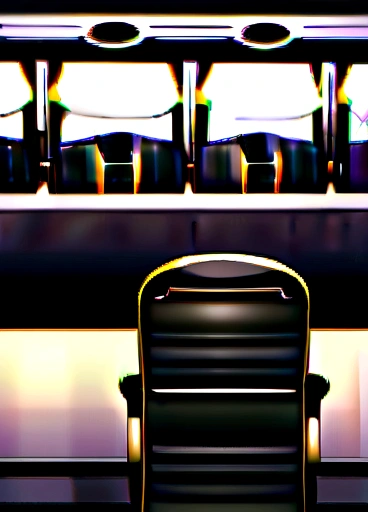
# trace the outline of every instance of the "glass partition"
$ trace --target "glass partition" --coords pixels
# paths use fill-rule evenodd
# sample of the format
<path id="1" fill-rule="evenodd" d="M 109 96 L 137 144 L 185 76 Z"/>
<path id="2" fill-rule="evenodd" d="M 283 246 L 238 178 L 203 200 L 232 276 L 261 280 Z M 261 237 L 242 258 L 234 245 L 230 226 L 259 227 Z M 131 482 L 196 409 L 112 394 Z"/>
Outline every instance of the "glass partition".
<path id="1" fill-rule="evenodd" d="M 126 457 L 126 402 L 119 392 L 118 385 L 119 377 L 138 372 L 138 354 L 137 331 L 1 331 L 0 336 L 0 412 L 2 420 L 0 424 L 0 457 Z M 368 331 L 311 331 L 310 372 L 322 374 L 331 381 L 331 390 L 322 403 L 322 457 L 353 458 L 368 457 Z"/>

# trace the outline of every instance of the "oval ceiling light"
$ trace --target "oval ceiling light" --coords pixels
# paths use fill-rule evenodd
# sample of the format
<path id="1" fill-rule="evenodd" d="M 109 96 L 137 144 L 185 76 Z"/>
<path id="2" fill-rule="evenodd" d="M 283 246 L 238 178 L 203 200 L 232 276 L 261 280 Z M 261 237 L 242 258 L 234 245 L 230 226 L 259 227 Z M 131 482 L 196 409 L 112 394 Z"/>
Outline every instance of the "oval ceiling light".
<path id="1" fill-rule="evenodd" d="M 105 48 L 122 48 L 134 45 L 140 43 L 143 39 L 140 35 L 138 28 L 131 24 L 123 22 L 106 22 L 95 25 L 91 28 L 85 38 L 90 43 Z"/>
<path id="2" fill-rule="evenodd" d="M 243 29 L 241 34 L 241 38 L 244 44 L 254 48 L 265 49 L 270 49 L 280 47 L 290 42 L 292 38 L 290 34 L 290 30 L 281 25 L 273 23 L 258 23 L 247 26 Z"/>

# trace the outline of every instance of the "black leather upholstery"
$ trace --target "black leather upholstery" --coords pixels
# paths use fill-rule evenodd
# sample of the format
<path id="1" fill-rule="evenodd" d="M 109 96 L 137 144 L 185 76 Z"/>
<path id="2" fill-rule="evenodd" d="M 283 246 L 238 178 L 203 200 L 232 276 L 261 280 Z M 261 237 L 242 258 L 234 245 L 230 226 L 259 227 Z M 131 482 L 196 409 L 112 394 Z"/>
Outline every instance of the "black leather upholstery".
<path id="1" fill-rule="evenodd" d="M 22 140 L 12 140 L 5 137 L 0 137 L 0 193 L 8 192 L 23 193 L 28 192 L 35 193 L 37 189 L 38 181 L 36 181 L 34 174 L 34 166 L 32 167 L 28 152 Z"/>
<path id="2" fill-rule="evenodd" d="M 136 387 L 143 389 L 142 443 L 143 449 L 142 471 L 144 498 L 143 510 L 156 512 L 217 511 L 291 512 L 305 510 L 305 449 L 304 384 L 308 365 L 309 336 L 308 323 L 309 301 L 304 283 L 295 273 L 267 259 L 226 255 L 206 257 L 189 257 L 162 267 L 147 279 L 141 290 L 140 303 L 140 350 L 141 384 L 135 382 Z M 129 396 L 140 396 L 137 390 Z"/>
<path id="3" fill-rule="evenodd" d="M 39 183 L 42 178 L 40 170 L 41 153 L 40 152 L 40 133 L 36 129 L 36 101 L 29 101 L 18 110 L 22 113 L 23 137 L 18 139 L 5 136 L 0 136 L 0 193 L 36 193 Z M 5 117 L 11 117 L 15 114 L 13 114 Z"/>
<path id="4" fill-rule="evenodd" d="M 196 192 L 217 193 L 275 193 L 275 183 L 279 180 L 278 193 L 312 193 L 325 192 L 327 183 L 325 170 L 326 164 L 322 151 L 318 149 L 316 145 L 308 141 L 289 139 L 268 133 L 253 133 L 232 138 L 226 141 L 215 142 L 205 146 L 200 147 L 197 153 L 197 165 L 198 169 L 196 185 Z M 243 171 L 241 161 L 245 157 L 247 163 L 245 172 Z M 279 172 L 277 169 L 278 164 L 275 158 L 276 151 L 280 156 Z"/>
<path id="5" fill-rule="evenodd" d="M 59 184 L 57 191 L 67 193 L 170 193 L 183 193 L 185 185 L 185 169 L 183 157 L 183 153 L 169 141 L 163 141 L 123 132 L 92 137 L 89 139 L 60 144 L 59 159 Z M 133 152 L 135 148 L 141 165 L 139 173 L 134 168 Z M 135 186 L 135 173 L 140 174 L 138 182 Z"/>

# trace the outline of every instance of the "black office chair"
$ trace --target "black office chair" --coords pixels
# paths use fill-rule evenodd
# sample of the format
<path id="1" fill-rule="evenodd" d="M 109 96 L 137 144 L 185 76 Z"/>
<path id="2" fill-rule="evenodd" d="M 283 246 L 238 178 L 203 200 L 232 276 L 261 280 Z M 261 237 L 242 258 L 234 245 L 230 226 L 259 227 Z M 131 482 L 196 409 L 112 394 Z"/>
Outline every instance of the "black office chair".
<path id="1" fill-rule="evenodd" d="M 320 400 L 328 392 L 329 384 L 321 376 L 307 375 L 309 347 L 309 296 L 306 284 L 298 274 L 280 263 L 261 257 L 226 254 L 215 254 L 184 257 L 166 264 L 152 272 L 145 280 L 139 294 L 139 345 L 140 375 L 127 376 L 119 386 L 128 403 L 128 458 L 130 465 L 132 504 L 142 511 L 162 512 L 213 511 L 291 512 L 311 510 L 316 502 L 316 479 L 310 463 L 319 461 L 319 430 Z"/>
<path id="2" fill-rule="evenodd" d="M 107 194 L 114 193 L 184 193 L 187 159 L 184 152 L 182 128 L 183 108 L 178 94 L 178 102 L 165 112 L 153 115 L 149 113 L 145 119 L 137 113 L 137 118 L 131 117 L 132 121 L 147 120 L 167 116 L 171 117 L 172 140 L 165 140 L 129 131 L 114 131 L 115 124 L 106 126 L 109 132 L 61 142 L 66 120 L 69 114 L 75 114 L 72 107 L 68 108 L 60 102 L 50 101 L 50 143 L 54 169 L 54 174 L 49 185 L 51 192 L 62 193 L 103 193 Z M 50 91 L 57 91 L 57 84 L 61 76 L 64 64 L 60 64 L 50 80 Z M 132 80 L 127 70 L 120 94 L 115 100 L 118 104 L 125 93 L 124 86 Z M 139 97 L 131 97 L 130 102 L 132 111 L 139 108 Z M 115 123 L 117 118 L 109 117 L 109 112 L 102 115 L 100 111 L 97 117 Z M 87 114 L 79 114 L 79 119 L 84 117 L 87 127 L 91 122 Z M 88 104 L 93 120 L 94 100 Z M 104 73 L 96 66 L 95 74 Z M 124 63 L 119 67 L 124 73 Z M 88 99 L 88 83 L 85 90 Z M 106 95 L 112 94 L 107 88 Z M 152 92 L 153 102 L 156 94 Z"/>
<path id="3" fill-rule="evenodd" d="M 257 115 L 249 118 L 245 129 L 250 130 L 240 133 L 233 132 L 219 140 L 208 139 L 208 123 L 211 116 L 211 108 L 205 105 L 203 94 L 198 93 L 201 103 L 197 101 L 198 119 L 196 126 L 196 167 L 194 189 L 199 193 L 325 193 L 327 189 L 327 157 L 324 146 L 322 106 L 320 106 L 311 112 L 307 111 L 302 114 L 303 106 L 303 92 L 290 86 L 290 94 L 299 96 L 298 113 L 293 117 L 289 111 L 271 125 L 267 119 L 262 118 L 262 109 L 265 98 L 261 91 L 258 97 L 251 98 Z M 295 133 L 295 127 L 286 131 L 291 135 L 283 136 L 285 123 L 300 121 L 310 118 L 312 134 L 310 140 L 304 140 L 301 134 Z M 241 77 L 234 77 L 232 83 L 241 81 L 244 85 L 244 97 L 247 97 L 247 85 L 255 79 L 247 69 L 246 63 L 238 66 L 242 71 Z M 321 66 L 313 64 L 314 85 L 310 79 L 310 88 L 320 89 Z M 274 73 L 268 80 L 268 95 L 275 96 L 274 103 L 278 102 L 274 89 Z M 229 114 L 229 119 L 221 118 L 224 127 L 229 120 L 232 131 L 236 128 Z M 224 103 L 233 92 L 224 88 L 222 94 Z M 287 91 L 287 79 L 282 76 L 282 66 L 278 78 L 279 83 L 284 81 L 284 87 Z M 230 83 L 225 68 L 222 72 L 226 86 Z M 205 77 L 200 77 L 197 87 L 202 88 L 205 81 Z M 239 123 L 242 118 L 242 105 L 239 109 Z M 241 122 L 238 129 L 243 129 Z M 268 64 L 272 69 L 274 64 Z M 238 98 L 240 104 L 243 98 Z M 216 100 L 221 103 L 220 97 Z"/>

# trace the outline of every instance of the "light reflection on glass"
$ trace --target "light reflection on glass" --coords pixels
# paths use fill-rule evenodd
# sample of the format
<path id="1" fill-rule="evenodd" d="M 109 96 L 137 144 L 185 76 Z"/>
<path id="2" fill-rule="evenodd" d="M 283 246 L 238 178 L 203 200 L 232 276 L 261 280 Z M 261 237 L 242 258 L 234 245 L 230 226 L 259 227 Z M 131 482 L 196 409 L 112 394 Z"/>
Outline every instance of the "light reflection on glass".
<path id="1" fill-rule="evenodd" d="M 169 115 L 158 118 L 148 119 L 112 119 L 93 117 L 86 117 L 69 113 L 66 117 L 62 127 L 62 142 L 72 141 L 82 139 L 113 132 L 126 132 L 135 133 L 144 136 L 168 140 L 172 140 L 172 119 Z"/>
<path id="2" fill-rule="evenodd" d="M 171 108 L 178 100 L 178 94 L 167 64 L 153 63 L 64 63 L 62 73 L 57 86 L 61 100 L 71 111 L 80 115 L 97 116 L 112 118 L 143 116 L 150 116 L 160 114 Z"/>
<path id="3" fill-rule="evenodd" d="M 285 137 L 298 138 L 305 140 L 312 140 L 312 118 L 310 114 L 322 105 L 319 94 L 308 64 L 253 63 L 241 64 L 217 63 L 212 66 L 211 72 L 202 90 L 206 97 L 212 101 L 212 110 L 210 116 L 210 140 L 216 140 L 240 134 L 260 131 L 274 133 Z"/>
<path id="4" fill-rule="evenodd" d="M 170 114 L 155 118 L 150 118 L 169 111 L 179 100 L 177 85 L 174 81 L 170 68 L 167 64 L 153 63 L 123 63 L 64 63 L 62 73 L 58 81 L 56 89 L 62 103 L 67 106 L 71 113 L 67 115 L 62 127 L 62 141 L 70 141 L 113 132 L 129 132 L 151 137 L 167 140 L 172 140 L 172 119 Z"/>
<path id="5" fill-rule="evenodd" d="M 368 398 L 365 386 L 361 386 L 360 379 L 368 372 L 368 366 L 363 367 L 361 355 L 368 352 L 368 331 L 311 331 L 310 362 L 309 372 L 321 374 L 330 379 L 331 387 L 330 391 L 322 402 L 321 433 L 321 457 L 367 457 L 368 416 L 363 425 L 361 421 L 361 410 L 365 409 Z"/>
<path id="6" fill-rule="evenodd" d="M 18 112 L 6 117 L 0 118 L 0 136 L 18 139 L 23 139 L 23 112 Z"/>
<path id="7" fill-rule="evenodd" d="M 1 331 L 0 339 L 0 457 L 101 457 L 126 456 L 126 403 L 118 388 L 119 377 L 129 373 L 138 373 L 137 344 L 137 331 Z"/>
<path id="8" fill-rule="evenodd" d="M 364 64 L 356 64 L 352 65 L 344 82 L 343 87 L 343 91 L 346 96 L 351 109 L 350 124 L 350 141 L 357 141 L 368 140 L 368 129 L 367 125 L 368 111 L 368 104 L 366 94 L 368 83 L 368 65 Z"/>
<path id="9" fill-rule="evenodd" d="M 24 75 L 18 62 L 2 62 L 0 65 L 0 114 L 6 114 L 14 111 L 20 108 L 25 104 L 32 99 L 32 91 Z M 23 138 L 23 116 L 22 112 L 17 112 L 6 117 L 0 117 L 0 136 L 21 139 Z"/>
<path id="10" fill-rule="evenodd" d="M 31 89 L 22 71 L 18 62 L 2 62 L 0 65 L 0 113 L 7 113 L 19 108 L 31 99 Z"/>

